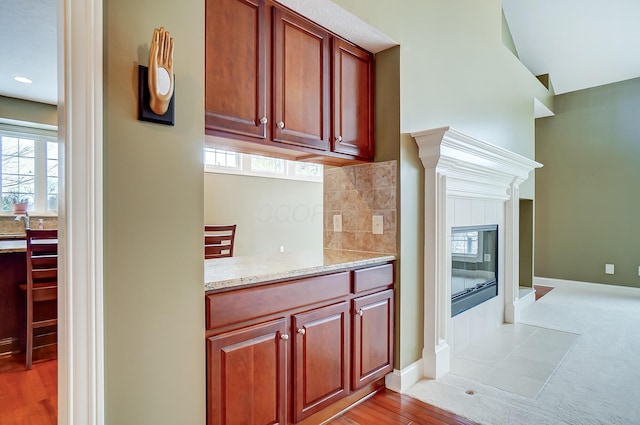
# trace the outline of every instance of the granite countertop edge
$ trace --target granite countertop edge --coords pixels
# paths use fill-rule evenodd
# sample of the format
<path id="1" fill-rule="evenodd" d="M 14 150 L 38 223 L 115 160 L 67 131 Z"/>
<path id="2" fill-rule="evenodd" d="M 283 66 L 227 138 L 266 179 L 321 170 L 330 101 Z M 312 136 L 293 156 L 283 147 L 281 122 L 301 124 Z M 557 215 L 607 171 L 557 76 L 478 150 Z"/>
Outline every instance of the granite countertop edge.
<path id="1" fill-rule="evenodd" d="M 226 258 L 222 259 L 208 260 L 209 269 L 205 263 L 205 281 L 204 288 L 206 292 L 285 280 L 325 273 L 336 272 L 354 268 L 386 263 L 397 259 L 396 254 L 374 253 L 368 253 L 351 251 L 345 254 L 345 258 L 339 258 L 342 254 L 325 250 L 322 263 L 298 265 L 294 260 L 290 268 L 286 267 L 286 259 L 282 261 L 283 255 L 263 256 L 254 257 L 256 262 L 267 263 L 272 259 L 278 262 L 278 267 L 271 271 L 263 271 L 253 274 L 246 269 L 246 264 L 233 265 L 234 260 Z M 219 279 L 212 277 L 211 268 L 215 269 L 217 263 L 226 268 L 224 275 Z M 249 262 L 251 257 L 246 257 Z M 226 260 L 227 264 L 222 264 Z"/>

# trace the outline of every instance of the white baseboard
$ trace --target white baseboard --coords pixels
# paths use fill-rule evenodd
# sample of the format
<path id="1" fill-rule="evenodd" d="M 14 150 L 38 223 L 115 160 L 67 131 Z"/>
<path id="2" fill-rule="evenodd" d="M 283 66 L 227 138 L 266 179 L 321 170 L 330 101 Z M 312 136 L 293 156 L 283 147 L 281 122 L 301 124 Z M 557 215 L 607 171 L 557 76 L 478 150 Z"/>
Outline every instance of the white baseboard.
<path id="1" fill-rule="evenodd" d="M 535 291 L 532 287 L 529 291 L 523 291 L 523 289 L 528 289 L 530 288 L 519 288 L 519 297 L 514 303 L 514 323 L 518 323 L 520 320 L 521 313 L 528 307 L 534 303 L 535 303 Z"/>
<path id="2" fill-rule="evenodd" d="M 534 285 L 537 284 L 545 286 L 573 288 L 580 287 L 588 287 L 595 290 L 604 291 L 610 293 L 616 293 L 620 294 L 640 296 L 640 288 L 598 283 L 586 282 L 542 277 L 534 277 L 533 281 Z"/>
<path id="3" fill-rule="evenodd" d="M 401 370 L 394 369 L 394 371 L 385 377 L 385 384 L 386 388 L 399 393 L 403 393 L 410 387 L 419 381 L 423 376 L 423 362 L 421 358 L 419 360 Z"/>

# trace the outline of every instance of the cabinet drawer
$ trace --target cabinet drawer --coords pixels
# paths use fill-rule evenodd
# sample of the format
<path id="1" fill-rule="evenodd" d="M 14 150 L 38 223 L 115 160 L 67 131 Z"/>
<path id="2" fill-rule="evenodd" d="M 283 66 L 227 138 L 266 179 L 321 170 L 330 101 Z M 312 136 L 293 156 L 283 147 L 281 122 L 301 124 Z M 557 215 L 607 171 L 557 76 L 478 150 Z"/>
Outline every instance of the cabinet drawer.
<path id="1" fill-rule="evenodd" d="M 354 293 L 357 293 L 373 289 L 385 287 L 390 287 L 394 281 L 394 275 L 393 264 L 387 264 L 379 266 L 354 271 Z"/>
<path id="2" fill-rule="evenodd" d="M 206 299 L 206 326 L 207 330 L 253 319 L 275 313 L 317 303 L 336 298 L 348 296 L 350 292 L 350 283 L 349 272 L 343 272 L 334 274 L 314 277 L 219 293 L 207 294 Z"/>

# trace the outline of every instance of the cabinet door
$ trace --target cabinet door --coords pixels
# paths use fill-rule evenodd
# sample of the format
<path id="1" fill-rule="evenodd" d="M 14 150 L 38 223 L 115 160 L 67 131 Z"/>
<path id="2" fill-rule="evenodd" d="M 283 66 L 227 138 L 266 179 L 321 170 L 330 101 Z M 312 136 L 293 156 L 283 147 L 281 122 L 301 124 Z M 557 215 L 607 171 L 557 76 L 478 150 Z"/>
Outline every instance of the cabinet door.
<path id="1" fill-rule="evenodd" d="M 348 391 L 348 383 L 349 303 L 345 301 L 340 303 L 317 309 L 293 316 L 293 331 L 295 335 L 294 352 L 294 369 L 293 374 L 294 380 L 293 399 L 294 421 L 298 422 L 303 419 L 345 396 Z"/>
<path id="2" fill-rule="evenodd" d="M 248 327 L 208 338 L 207 345 L 207 410 L 207 425 L 247 425 L 285 424 L 286 391 L 286 377 L 287 327 L 288 323 L 286 319 L 280 319 Z"/>
<path id="3" fill-rule="evenodd" d="M 370 53 L 339 39 L 333 38 L 333 79 L 334 83 L 333 110 L 334 127 L 333 132 L 333 151 L 373 160 L 374 150 L 373 141 L 374 123 L 374 104 L 373 89 L 374 85 L 373 66 L 373 59 Z"/>
<path id="4" fill-rule="evenodd" d="M 206 0 L 205 83 L 206 90 L 205 101 L 205 128 L 212 130 L 219 130 L 252 137 L 266 138 L 266 124 L 260 121 L 266 120 L 266 58 L 265 7 L 264 0 Z"/>
<path id="5" fill-rule="evenodd" d="M 329 63 L 330 57 L 329 34 L 316 25 L 278 8 L 274 8 L 273 14 L 274 28 L 273 51 L 273 99 L 274 107 L 272 125 L 273 141 L 326 150 L 329 148 L 330 117 L 329 113 L 330 101 L 330 73 Z"/>
<path id="6" fill-rule="evenodd" d="M 373 294 L 353 299 L 353 356 L 352 389 L 358 389 L 365 385 L 382 377 L 393 370 L 393 325 L 394 321 L 393 310 L 393 290 L 387 290 Z"/>

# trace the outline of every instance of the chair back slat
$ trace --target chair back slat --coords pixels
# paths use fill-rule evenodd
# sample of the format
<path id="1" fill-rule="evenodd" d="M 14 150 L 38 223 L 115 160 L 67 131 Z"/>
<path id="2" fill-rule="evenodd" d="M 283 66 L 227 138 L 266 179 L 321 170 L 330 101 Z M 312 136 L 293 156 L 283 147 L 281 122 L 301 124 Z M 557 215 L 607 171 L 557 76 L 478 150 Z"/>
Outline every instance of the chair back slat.
<path id="1" fill-rule="evenodd" d="M 26 368 L 31 369 L 34 348 L 33 339 L 33 329 L 57 325 L 57 316 L 35 319 L 34 310 L 34 303 L 41 301 L 52 301 L 57 299 L 58 267 L 58 233 L 56 229 L 38 230 L 27 229 L 26 234 L 27 250 L 26 248 L 27 271 L 26 295 L 27 301 L 27 332 L 26 355 Z"/>
<path id="2" fill-rule="evenodd" d="M 205 259 L 219 258 L 224 257 L 232 257 L 233 253 L 235 236 L 236 229 L 236 225 L 204 225 L 204 251 Z"/>

